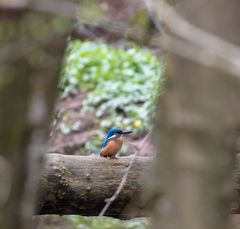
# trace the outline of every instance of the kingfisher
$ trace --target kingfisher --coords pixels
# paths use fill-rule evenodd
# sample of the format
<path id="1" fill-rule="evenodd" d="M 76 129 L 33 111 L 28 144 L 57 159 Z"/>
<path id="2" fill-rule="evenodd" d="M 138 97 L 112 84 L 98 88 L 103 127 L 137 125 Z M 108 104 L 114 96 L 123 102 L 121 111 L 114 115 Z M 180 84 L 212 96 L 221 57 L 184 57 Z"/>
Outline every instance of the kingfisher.
<path id="1" fill-rule="evenodd" d="M 107 132 L 105 139 L 102 144 L 102 146 L 100 154 L 101 157 L 106 157 L 107 159 L 116 158 L 115 155 L 118 153 L 122 146 L 123 142 L 123 135 L 125 135 L 133 132 L 131 131 L 124 131 L 118 128 L 113 128 Z"/>

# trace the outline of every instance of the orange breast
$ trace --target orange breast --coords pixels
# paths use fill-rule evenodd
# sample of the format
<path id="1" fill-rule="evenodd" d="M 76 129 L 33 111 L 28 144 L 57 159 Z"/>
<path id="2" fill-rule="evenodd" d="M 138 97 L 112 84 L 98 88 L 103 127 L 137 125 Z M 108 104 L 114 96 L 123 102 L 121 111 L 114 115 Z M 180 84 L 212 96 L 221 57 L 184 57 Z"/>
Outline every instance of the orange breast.
<path id="1" fill-rule="evenodd" d="M 113 140 L 108 143 L 106 147 L 104 147 L 101 151 L 101 155 L 105 157 L 107 156 L 111 157 L 116 155 L 119 151 L 121 148 L 123 143 L 123 139 L 122 138 L 118 138 L 114 140 Z"/>

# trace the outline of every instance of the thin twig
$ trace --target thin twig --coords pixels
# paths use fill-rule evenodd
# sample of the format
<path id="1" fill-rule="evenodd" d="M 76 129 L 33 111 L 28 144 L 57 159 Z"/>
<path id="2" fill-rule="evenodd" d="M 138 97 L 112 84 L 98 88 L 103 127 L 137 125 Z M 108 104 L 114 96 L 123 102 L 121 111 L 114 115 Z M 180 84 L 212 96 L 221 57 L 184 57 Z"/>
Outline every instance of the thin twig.
<path id="1" fill-rule="evenodd" d="M 132 159 L 121 181 L 117 189 L 111 198 L 105 200 L 106 203 L 104 207 L 99 214 L 99 216 L 104 216 L 104 215 L 110 206 L 115 200 L 118 196 L 122 190 L 124 186 L 126 183 L 128 175 L 135 161 L 135 160 L 139 154 L 140 154 L 141 150 L 145 144 L 151 133 L 151 131 L 149 131 L 144 138 L 141 143 L 139 147 L 139 150 L 136 150 Z"/>

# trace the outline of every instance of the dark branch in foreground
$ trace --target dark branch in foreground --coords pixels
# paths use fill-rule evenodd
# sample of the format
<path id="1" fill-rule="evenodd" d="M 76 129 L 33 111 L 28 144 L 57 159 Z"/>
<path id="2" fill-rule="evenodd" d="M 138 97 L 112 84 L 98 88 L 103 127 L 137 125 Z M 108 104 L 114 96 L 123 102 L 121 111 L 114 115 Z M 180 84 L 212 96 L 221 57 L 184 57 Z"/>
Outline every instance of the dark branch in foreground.
<path id="1" fill-rule="evenodd" d="M 38 207 L 38 214 L 77 214 L 91 216 L 98 215 L 104 206 L 106 199 L 112 196 L 118 187 L 132 159 L 132 156 L 122 157 L 117 160 L 109 160 L 96 156 L 74 156 L 55 154 L 48 154 L 46 158 L 46 164 L 42 173 L 40 189 L 40 197 Z M 145 181 L 145 176 L 151 168 L 153 159 L 149 157 L 142 157 L 138 156 L 135 161 L 132 168 L 129 172 L 126 184 L 118 197 L 109 208 L 105 215 L 120 218 L 129 218 L 146 215 L 143 207 L 139 197 L 143 192 Z M 240 213 L 240 161 L 239 158 L 234 174 L 234 187 L 235 195 L 231 210 L 232 213 Z"/>

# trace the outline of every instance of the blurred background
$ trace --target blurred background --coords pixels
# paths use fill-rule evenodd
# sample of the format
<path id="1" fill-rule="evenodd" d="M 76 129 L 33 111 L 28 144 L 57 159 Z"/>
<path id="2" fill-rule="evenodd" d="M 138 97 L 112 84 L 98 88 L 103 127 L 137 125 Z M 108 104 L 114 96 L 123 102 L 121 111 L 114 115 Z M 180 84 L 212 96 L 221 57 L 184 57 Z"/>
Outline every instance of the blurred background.
<path id="1" fill-rule="evenodd" d="M 239 120 L 240 74 L 239 57 L 240 34 L 238 30 L 240 3 L 235 0 L 228 2 L 223 0 L 203 1 L 181 0 L 177 1 L 103 0 L 88 1 L 84 0 L 73 1 L 57 0 L 1 0 L 0 5 L 0 199 L 0 228 L 43 228 L 122 229 L 126 228 L 137 229 L 157 228 L 176 229 L 213 229 L 240 228 L 239 156 Z M 107 171 L 107 166 L 100 160 L 99 171 L 85 160 L 82 167 L 88 171 L 85 180 L 85 174 L 75 165 L 82 156 L 90 156 L 93 162 L 98 161 L 102 142 L 107 131 L 115 127 L 134 132 L 126 138 L 118 157 L 126 156 L 129 162 L 133 154 L 138 156 L 126 187 L 121 193 L 127 201 L 144 202 L 140 207 L 144 214 L 129 214 L 125 218 L 118 214 L 113 217 L 97 216 L 96 212 L 88 217 L 69 214 L 91 206 L 91 182 L 98 180 L 100 172 Z M 126 174 L 127 166 L 119 158 L 119 162 L 108 162 L 120 166 L 121 177 Z M 103 186 L 116 190 L 114 178 L 109 184 L 101 177 Z M 105 193 L 100 193 L 99 198 L 101 203 L 98 208 L 104 207 Z M 138 199 L 138 193 L 132 192 L 131 185 L 145 196 Z M 114 204 L 121 206 L 124 198 L 120 196 Z M 87 201 L 78 207 L 80 197 Z M 113 168 L 111 175 L 118 178 Z M 79 188 L 75 180 L 83 185 Z M 94 175 L 90 176 L 89 171 L 94 171 Z M 56 188 L 49 192 L 48 187 Z M 46 200 L 42 202 L 46 193 Z M 67 157 L 73 155 L 79 157 Z"/>
<path id="2" fill-rule="evenodd" d="M 117 127 L 126 130 L 133 130 L 134 134 L 130 136 L 132 144 L 138 144 L 150 130 L 152 126 L 156 103 L 157 96 L 162 92 L 164 80 L 164 64 L 160 62 L 150 49 L 138 47 L 134 42 L 126 44 L 122 41 L 115 44 L 109 44 L 101 40 L 88 41 L 72 40 L 68 44 L 65 54 L 64 65 L 61 73 L 59 87 L 60 95 L 55 113 L 50 141 L 51 151 L 56 152 L 62 152 L 70 154 L 85 155 L 98 153 L 105 136 L 106 132 L 112 128 Z M 126 143 L 120 155 L 124 155 L 128 152 L 133 153 L 128 150 L 129 147 Z M 141 153 L 146 154 L 149 149 Z"/>

